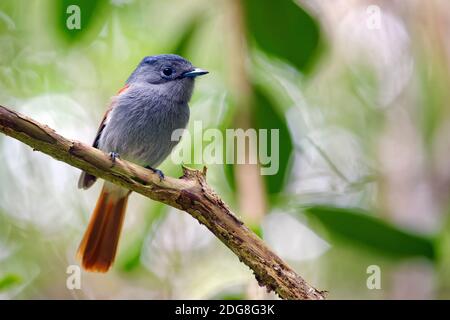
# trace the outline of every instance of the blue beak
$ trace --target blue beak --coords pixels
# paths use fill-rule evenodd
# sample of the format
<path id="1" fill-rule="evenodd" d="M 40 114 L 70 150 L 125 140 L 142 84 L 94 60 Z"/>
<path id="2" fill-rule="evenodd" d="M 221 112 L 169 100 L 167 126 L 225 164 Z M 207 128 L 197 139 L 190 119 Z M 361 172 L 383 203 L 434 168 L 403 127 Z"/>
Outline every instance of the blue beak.
<path id="1" fill-rule="evenodd" d="M 207 74 L 210 73 L 207 71 L 199 68 L 195 68 L 194 70 L 183 73 L 183 77 L 195 78 L 195 77 Z"/>

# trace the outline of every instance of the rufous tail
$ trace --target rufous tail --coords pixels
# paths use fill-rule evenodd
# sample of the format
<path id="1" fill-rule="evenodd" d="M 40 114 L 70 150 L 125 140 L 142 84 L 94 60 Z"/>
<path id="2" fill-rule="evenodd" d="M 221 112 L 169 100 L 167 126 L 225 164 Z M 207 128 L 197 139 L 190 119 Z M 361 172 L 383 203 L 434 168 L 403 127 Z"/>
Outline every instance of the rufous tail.
<path id="1" fill-rule="evenodd" d="M 77 255 L 81 262 L 84 269 L 94 272 L 107 272 L 113 263 L 115 257 L 124 218 L 129 192 L 111 184 L 105 183 L 100 195 L 86 231 L 78 249 Z"/>

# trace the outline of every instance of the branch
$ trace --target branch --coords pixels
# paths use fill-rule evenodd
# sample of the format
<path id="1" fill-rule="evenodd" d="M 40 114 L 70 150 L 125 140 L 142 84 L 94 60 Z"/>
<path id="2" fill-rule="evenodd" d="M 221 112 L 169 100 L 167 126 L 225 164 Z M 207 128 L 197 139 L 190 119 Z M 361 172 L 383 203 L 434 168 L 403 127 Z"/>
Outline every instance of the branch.
<path id="1" fill-rule="evenodd" d="M 167 177 L 161 182 L 158 175 L 147 169 L 123 160 L 117 159 L 114 165 L 106 153 L 77 141 L 67 139 L 60 135 L 50 128 L 16 112 L 0 106 L 0 131 L 24 143 L 37 150 L 47 154 L 74 167 L 78 168 L 98 177 L 134 191 L 149 198 L 187 212 L 204 225 L 232 251 L 244 263 L 252 270 L 259 284 L 276 292 L 282 299 L 325 299 L 325 293 L 312 287 L 266 246 L 264 242 L 251 231 L 232 213 L 228 207 L 206 183 L 206 166 L 202 171 L 194 170 L 183 167 L 184 175 L 179 179 Z"/>

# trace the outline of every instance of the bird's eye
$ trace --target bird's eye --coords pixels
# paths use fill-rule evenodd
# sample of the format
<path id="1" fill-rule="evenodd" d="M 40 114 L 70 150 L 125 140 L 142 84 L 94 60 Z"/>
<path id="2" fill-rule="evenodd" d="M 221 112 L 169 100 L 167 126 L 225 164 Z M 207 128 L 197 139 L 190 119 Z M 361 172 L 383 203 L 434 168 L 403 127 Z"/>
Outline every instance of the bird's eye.
<path id="1" fill-rule="evenodd" d="M 170 67 L 167 67 L 163 69 L 162 73 L 166 76 L 171 76 L 173 74 L 174 70 Z"/>

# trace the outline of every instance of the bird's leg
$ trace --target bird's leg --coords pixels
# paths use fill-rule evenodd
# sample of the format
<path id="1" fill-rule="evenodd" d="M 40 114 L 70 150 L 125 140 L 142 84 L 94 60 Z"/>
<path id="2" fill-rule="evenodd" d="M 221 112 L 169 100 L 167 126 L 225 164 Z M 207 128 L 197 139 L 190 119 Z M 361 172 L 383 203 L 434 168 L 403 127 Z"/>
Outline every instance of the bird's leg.
<path id="1" fill-rule="evenodd" d="M 120 155 L 116 152 L 112 151 L 114 152 L 110 152 L 109 155 L 111 160 L 113 164 L 114 167 L 116 160 L 116 159 L 120 159 Z"/>
<path id="2" fill-rule="evenodd" d="M 144 167 L 152 171 L 157 174 L 158 174 L 158 175 L 160 179 L 160 181 L 164 180 L 165 177 L 163 172 L 161 170 L 153 168 L 150 166 L 146 166 Z"/>

